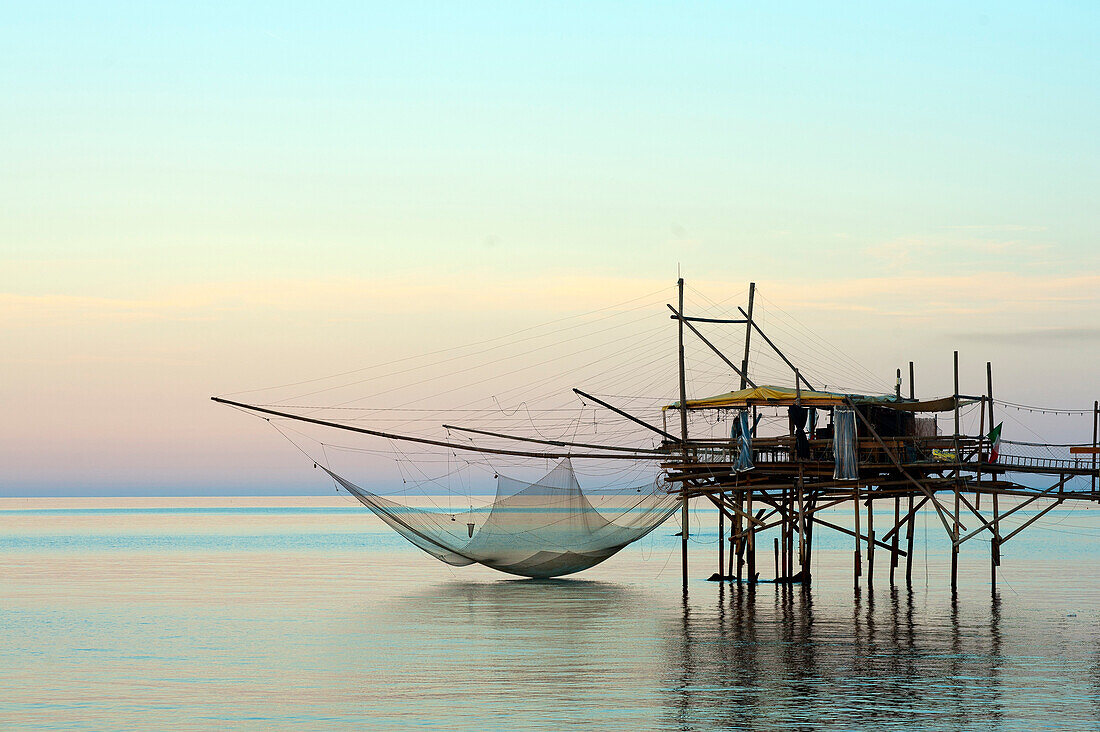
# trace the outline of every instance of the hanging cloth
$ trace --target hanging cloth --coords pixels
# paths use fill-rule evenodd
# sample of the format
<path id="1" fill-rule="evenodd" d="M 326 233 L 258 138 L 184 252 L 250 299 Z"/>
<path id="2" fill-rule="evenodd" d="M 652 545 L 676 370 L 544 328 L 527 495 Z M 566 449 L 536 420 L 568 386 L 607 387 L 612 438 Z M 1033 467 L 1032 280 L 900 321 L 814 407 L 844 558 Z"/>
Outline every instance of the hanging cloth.
<path id="1" fill-rule="evenodd" d="M 731 427 L 731 439 L 737 451 L 737 455 L 734 465 L 734 472 L 744 472 L 754 468 L 752 457 L 752 433 L 749 426 L 749 415 L 747 409 L 738 409 Z"/>
<path id="2" fill-rule="evenodd" d="M 834 409 L 833 424 L 834 429 L 833 442 L 835 459 L 834 480 L 857 480 L 859 476 L 856 415 L 853 409 L 846 407 L 838 407 Z"/>

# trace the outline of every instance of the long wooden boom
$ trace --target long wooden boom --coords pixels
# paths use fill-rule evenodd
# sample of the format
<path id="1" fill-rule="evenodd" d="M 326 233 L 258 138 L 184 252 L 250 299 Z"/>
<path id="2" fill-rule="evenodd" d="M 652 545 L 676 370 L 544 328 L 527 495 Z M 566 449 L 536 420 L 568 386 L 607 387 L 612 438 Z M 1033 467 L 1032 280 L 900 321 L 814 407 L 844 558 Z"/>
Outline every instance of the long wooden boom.
<path id="1" fill-rule="evenodd" d="M 663 459 L 668 456 L 656 454 L 603 454 L 556 452 L 533 452 L 490 448 L 398 434 L 347 425 L 303 416 L 239 402 L 218 397 L 211 397 L 211 401 L 255 412 L 328 427 L 395 440 L 475 452 L 524 457 L 555 458 L 626 459 L 630 460 Z"/>

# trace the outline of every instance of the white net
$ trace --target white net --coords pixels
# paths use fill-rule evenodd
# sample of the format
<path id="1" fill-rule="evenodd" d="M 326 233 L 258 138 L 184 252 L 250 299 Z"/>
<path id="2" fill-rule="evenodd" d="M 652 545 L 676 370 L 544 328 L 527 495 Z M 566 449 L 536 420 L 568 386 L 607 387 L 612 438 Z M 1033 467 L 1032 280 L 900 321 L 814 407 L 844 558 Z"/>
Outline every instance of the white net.
<path id="1" fill-rule="evenodd" d="M 498 476 L 496 497 L 487 509 L 455 513 L 409 506 L 382 498 L 329 471 L 333 478 L 394 530 L 427 553 L 448 564 L 462 566 L 477 563 L 511 574 L 535 578 L 549 578 L 583 571 L 607 559 L 626 546 L 648 534 L 671 516 L 680 502 L 655 482 L 605 497 L 598 509 L 582 490 L 568 458 L 535 483 Z"/>

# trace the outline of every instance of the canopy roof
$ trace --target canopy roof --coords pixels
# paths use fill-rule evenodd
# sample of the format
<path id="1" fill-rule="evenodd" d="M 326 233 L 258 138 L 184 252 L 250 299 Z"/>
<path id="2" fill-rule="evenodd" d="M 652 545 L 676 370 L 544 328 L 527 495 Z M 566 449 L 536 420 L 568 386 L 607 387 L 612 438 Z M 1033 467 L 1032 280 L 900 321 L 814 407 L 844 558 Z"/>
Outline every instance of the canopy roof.
<path id="1" fill-rule="evenodd" d="M 954 409 L 956 398 L 951 396 L 930 400 L 910 400 L 892 396 L 873 396 L 845 393 L 808 390 L 797 391 L 793 388 L 765 385 L 726 393 L 704 398 L 687 400 L 686 406 L 688 410 L 722 408 L 740 408 L 754 405 L 789 406 L 797 404 L 807 407 L 829 407 L 845 405 L 848 400 L 857 405 L 872 405 L 912 412 L 948 411 Z M 662 409 L 680 409 L 678 401 Z M 978 400 L 959 399 L 960 405 L 972 403 Z"/>

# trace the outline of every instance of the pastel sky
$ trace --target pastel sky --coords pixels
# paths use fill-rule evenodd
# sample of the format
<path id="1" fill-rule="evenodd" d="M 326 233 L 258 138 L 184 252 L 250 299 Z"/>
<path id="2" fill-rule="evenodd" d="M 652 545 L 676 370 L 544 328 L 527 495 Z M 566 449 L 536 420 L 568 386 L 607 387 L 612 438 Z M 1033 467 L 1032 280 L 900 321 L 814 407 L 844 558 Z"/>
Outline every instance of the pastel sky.
<path id="1" fill-rule="evenodd" d="M 1100 354 L 1100 92 L 1100 6 L 1094 3 L 666 3 L 35 3 L 7 7 L 0 39 L 0 493 L 313 492 L 316 478 L 299 457 L 253 421 L 208 402 L 208 396 L 313 378 L 500 335 L 672 287 L 678 272 L 716 301 L 756 281 L 772 300 L 891 384 L 894 367 L 915 359 L 930 391 L 949 392 L 951 349 L 960 349 L 971 389 L 983 388 L 985 360 L 997 363 L 999 395 L 1031 403 L 1088 407 L 1100 392 L 1095 365 Z"/>

